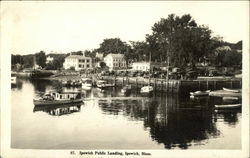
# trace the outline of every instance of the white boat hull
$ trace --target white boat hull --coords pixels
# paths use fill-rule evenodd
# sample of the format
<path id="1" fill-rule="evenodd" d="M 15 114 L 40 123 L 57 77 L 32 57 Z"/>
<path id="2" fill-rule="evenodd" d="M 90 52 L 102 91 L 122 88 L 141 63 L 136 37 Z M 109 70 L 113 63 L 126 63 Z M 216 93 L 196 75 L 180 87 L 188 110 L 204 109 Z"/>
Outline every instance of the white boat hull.
<path id="1" fill-rule="evenodd" d="M 146 87 L 142 87 L 140 91 L 142 93 L 151 93 L 153 91 L 153 87 L 151 86 L 144 86 Z"/>
<path id="2" fill-rule="evenodd" d="M 243 105 L 241 104 L 229 104 L 225 105 L 215 105 L 215 108 L 218 109 L 226 109 L 239 108 Z"/>
<path id="3" fill-rule="evenodd" d="M 55 105 L 68 104 L 79 103 L 83 102 L 83 99 L 66 100 L 50 100 L 52 101 L 46 100 L 36 100 L 34 99 L 33 101 L 34 105 L 38 106 L 41 105 Z"/>

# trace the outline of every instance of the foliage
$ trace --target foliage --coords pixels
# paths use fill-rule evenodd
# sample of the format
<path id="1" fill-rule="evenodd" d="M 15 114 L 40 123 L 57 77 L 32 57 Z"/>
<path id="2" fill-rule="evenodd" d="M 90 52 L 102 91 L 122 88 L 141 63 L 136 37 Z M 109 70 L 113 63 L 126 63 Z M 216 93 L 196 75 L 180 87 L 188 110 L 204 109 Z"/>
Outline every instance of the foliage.
<path id="1" fill-rule="evenodd" d="M 107 39 L 103 39 L 105 40 L 100 44 L 100 47 L 96 50 L 99 52 L 104 53 L 104 57 L 105 56 L 108 54 L 113 53 L 111 54 L 116 54 L 120 53 L 121 54 L 125 54 L 125 52 L 129 52 L 127 51 L 131 49 L 131 48 L 127 43 L 120 40 L 120 38 L 111 38 Z"/>
<path id="2" fill-rule="evenodd" d="M 168 56 L 172 65 L 182 67 L 189 65 L 195 66 L 195 63 L 203 60 L 204 56 L 208 56 L 213 48 L 211 44 L 211 30 L 204 26 L 198 26 L 196 22 L 192 18 L 189 14 L 185 15 L 181 17 L 172 14 L 166 19 L 162 19 L 158 22 L 154 24 L 152 28 L 153 32 L 152 35 L 148 35 L 146 38 L 150 46 L 152 53 L 152 58 L 164 59 L 165 62 Z"/>
<path id="3" fill-rule="evenodd" d="M 43 69 L 46 65 L 46 56 L 44 51 L 40 51 L 40 52 L 35 54 L 36 60 L 36 64 L 42 67 Z"/>
<path id="4" fill-rule="evenodd" d="M 77 52 L 72 52 L 69 54 L 74 55 L 83 55 L 83 52 L 81 51 L 75 51 Z"/>

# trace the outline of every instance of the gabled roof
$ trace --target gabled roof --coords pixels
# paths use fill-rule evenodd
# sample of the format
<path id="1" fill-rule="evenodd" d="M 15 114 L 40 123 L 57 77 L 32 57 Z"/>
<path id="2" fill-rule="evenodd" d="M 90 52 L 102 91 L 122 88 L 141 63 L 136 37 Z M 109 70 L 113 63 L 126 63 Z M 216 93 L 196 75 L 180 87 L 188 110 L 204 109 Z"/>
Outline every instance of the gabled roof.
<path id="1" fill-rule="evenodd" d="M 110 56 L 114 58 L 124 58 L 124 54 L 114 54 L 110 53 L 112 54 L 108 54 L 106 57 Z"/>
<path id="2" fill-rule="evenodd" d="M 89 57 L 88 57 L 80 55 L 71 55 L 65 58 L 71 58 L 82 59 L 91 58 Z"/>

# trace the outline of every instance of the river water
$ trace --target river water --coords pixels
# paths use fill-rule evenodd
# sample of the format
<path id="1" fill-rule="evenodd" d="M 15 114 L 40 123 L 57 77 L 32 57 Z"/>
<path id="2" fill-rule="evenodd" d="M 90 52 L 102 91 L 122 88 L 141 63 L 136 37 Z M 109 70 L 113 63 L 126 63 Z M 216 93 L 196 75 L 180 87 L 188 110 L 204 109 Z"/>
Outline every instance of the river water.
<path id="1" fill-rule="evenodd" d="M 210 97 L 196 98 L 192 99 L 187 96 L 173 95 L 162 93 L 154 93 L 150 95 L 141 95 L 137 90 L 133 90 L 130 94 L 126 94 L 127 100 L 121 99 L 125 97 L 120 92 L 121 88 L 113 88 L 103 92 L 93 87 L 90 91 L 83 91 L 86 100 L 82 104 L 58 106 L 49 106 L 35 107 L 33 103 L 33 99 L 39 97 L 44 93 L 61 87 L 56 81 L 36 80 L 18 80 L 17 86 L 12 87 L 11 102 L 11 147 L 21 149 L 241 149 L 241 126 L 242 116 L 240 110 L 231 110 L 217 111 L 213 108 L 215 104 L 223 104 L 222 98 L 218 97 Z M 73 88 L 63 88 L 64 91 L 75 91 L 81 89 Z"/>

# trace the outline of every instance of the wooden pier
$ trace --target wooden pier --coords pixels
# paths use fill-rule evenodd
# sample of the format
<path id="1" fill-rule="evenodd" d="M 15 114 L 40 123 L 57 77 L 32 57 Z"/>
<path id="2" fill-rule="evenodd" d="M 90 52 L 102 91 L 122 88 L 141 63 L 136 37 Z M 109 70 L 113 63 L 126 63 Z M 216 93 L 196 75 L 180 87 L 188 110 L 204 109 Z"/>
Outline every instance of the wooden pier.
<path id="1" fill-rule="evenodd" d="M 227 79 L 221 80 L 223 79 L 215 80 L 217 79 L 211 80 L 172 80 L 168 80 L 168 82 L 164 79 L 157 79 L 155 78 L 147 79 L 140 77 L 114 77 L 106 76 L 102 78 L 106 80 L 109 82 L 113 82 L 116 86 L 132 85 L 133 88 L 140 88 L 144 86 L 149 84 L 153 86 L 155 91 L 167 92 L 172 93 L 176 93 L 189 94 L 189 92 L 201 90 L 220 90 L 224 87 L 229 88 L 241 88 L 242 86 L 242 80 L 240 79 Z"/>

